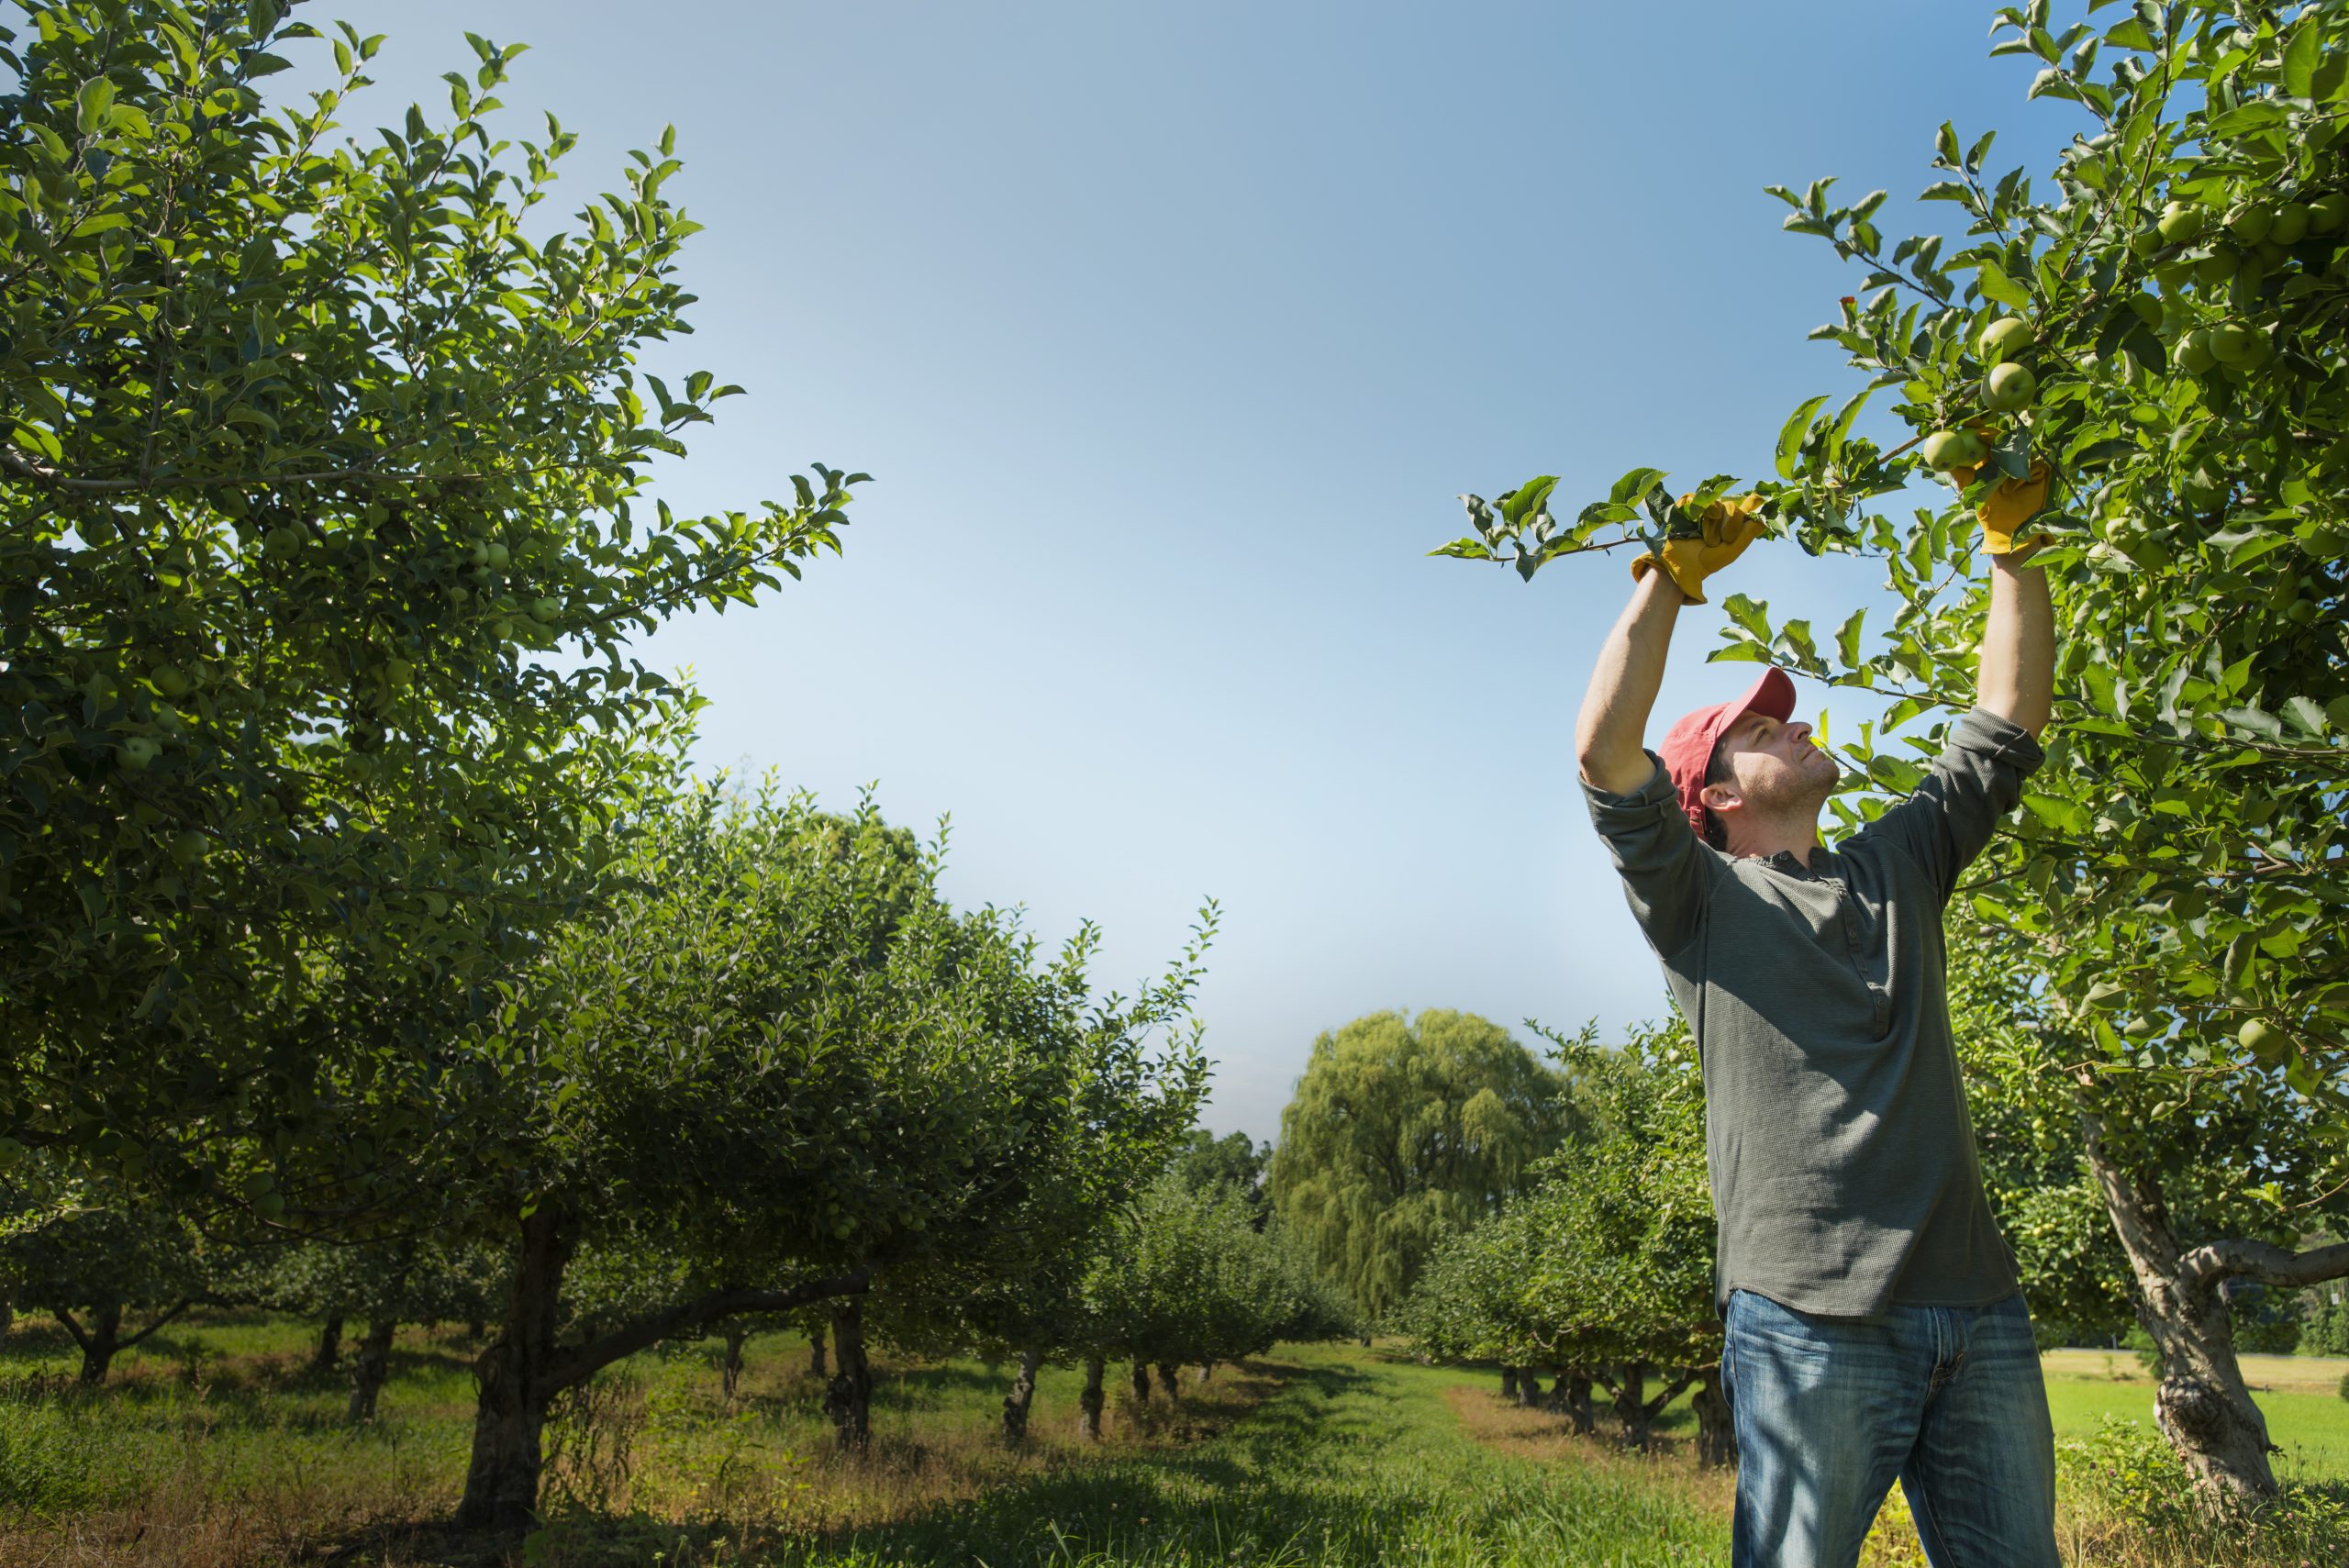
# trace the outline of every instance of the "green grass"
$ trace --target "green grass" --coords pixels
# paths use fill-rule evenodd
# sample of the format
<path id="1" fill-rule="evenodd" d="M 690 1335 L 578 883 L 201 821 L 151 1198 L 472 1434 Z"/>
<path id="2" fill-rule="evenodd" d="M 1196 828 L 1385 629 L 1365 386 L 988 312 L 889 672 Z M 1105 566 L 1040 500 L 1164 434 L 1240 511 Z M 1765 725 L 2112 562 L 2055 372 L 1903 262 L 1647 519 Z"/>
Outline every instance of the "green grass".
<path id="1" fill-rule="evenodd" d="M 1231 1431 L 1178 1452 L 1071 1467 L 907 1522 L 793 1545 L 769 1559 L 782 1568 L 875 1568 L 882 1563 L 981 1561 L 995 1568 L 1109 1564 L 1180 1568 L 1238 1562 L 1281 1568 L 1408 1562 L 1497 1568 L 1572 1563 L 1583 1568 L 1720 1562 L 1728 1552 L 1726 1521 L 1631 1471 L 1614 1466 L 1566 1469 L 1498 1453 L 1465 1436 L 1442 1396 L 1462 1376 L 1451 1371 L 1361 1362 L 1349 1351 L 1290 1347 L 1264 1365 L 1281 1378 L 1277 1388 Z"/>
<path id="2" fill-rule="evenodd" d="M 1292 1348 L 1186 1388 L 1182 1405 L 1137 1407 L 1115 1375 L 1108 1441 L 1088 1445 L 1074 1433 L 1077 1374 L 1049 1368 L 1040 1385 L 1029 1449 L 1008 1452 L 996 1435 L 1008 1370 L 963 1360 L 885 1366 L 876 1392 L 873 1454 L 861 1463 L 836 1459 L 801 1341 L 781 1335 L 752 1340 L 741 1399 L 720 1396 L 714 1343 L 676 1346 L 632 1358 L 555 1431 L 569 1451 L 550 1472 L 549 1524 L 523 1558 L 536 1568 L 610 1568 L 661 1560 L 671 1568 L 852 1568 L 982 1562 L 992 1568 L 1206 1568 L 1210 1562 L 1322 1568 L 1407 1562 L 1442 1568 L 1712 1563 L 1726 1559 L 1729 1485 L 1675 1459 L 1643 1460 L 1564 1435 L 1560 1418 L 1503 1406 L 1492 1373 L 1424 1367 L 1346 1346 Z M 120 1361 L 106 1387 L 76 1388 L 72 1350 L 55 1327 L 24 1322 L 0 1350 L 0 1562 L 270 1568 L 337 1553 L 352 1565 L 495 1561 L 438 1530 L 455 1503 L 470 1435 L 473 1343 L 454 1330 L 403 1333 L 377 1423 L 356 1431 L 344 1424 L 345 1383 L 306 1373 L 315 1327 L 256 1315 L 214 1315 L 172 1328 Z M 2131 1358 L 2064 1351 L 2048 1362 L 2051 1405 L 2066 1450 L 2066 1551 L 2078 1562 L 2146 1568 L 2209 1560 L 2195 1541 L 2160 1548 L 2089 1486 L 2090 1450 L 2135 1476 L 2136 1496 L 2176 1501 L 2183 1480 L 2144 1429 L 2116 1438 L 2103 1418 L 2147 1418 L 2152 1393 Z M 2260 1365 L 2253 1375 L 2282 1382 L 2257 1396 L 2291 1458 L 2286 1476 L 2349 1478 L 2349 1405 L 2314 1390 L 2335 1374 L 2324 1366 Z M 1871 1568 L 1918 1562 L 1897 1500 L 1868 1549 Z M 1694 1430 L 1684 1398 L 1658 1425 L 1668 1437 Z"/>

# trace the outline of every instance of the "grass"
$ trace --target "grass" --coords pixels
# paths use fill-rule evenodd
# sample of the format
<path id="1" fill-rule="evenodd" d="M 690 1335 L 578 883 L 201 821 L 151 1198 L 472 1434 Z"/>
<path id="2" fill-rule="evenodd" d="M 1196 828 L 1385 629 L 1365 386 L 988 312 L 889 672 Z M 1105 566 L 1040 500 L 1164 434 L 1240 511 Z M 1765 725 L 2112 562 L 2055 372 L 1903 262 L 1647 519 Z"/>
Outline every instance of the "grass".
<path id="1" fill-rule="evenodd" d="M 659 1562 L 671 1568 L 859 1568 L 979 1562 L 995 1568 L 1345 1568 L 1406 1561 L 1452 1568 L 1714 1563 L 1725 1560 L 1731 1480 L 1695 1471 L 1685 1451 L 1642 1456 L 1567 1435 L 1559 1418 L 1502 1403 L 1495 1377 L 1340 1347 L 1291 1347 L 1141 1408 L 1115 1378 L 1107 1440 L 1090 1445 L 1075 1436 L 1076 1374 L 1048 1369 L 1040 1385 L 1029 1447 L 1008 1451 L 996 1436 L 1008 1370 L 959 1360 L 889 1367 L 876 1393 L 873 1452 L 860 1462 L 835 1458 L 802 1343 L 780 1335 L 751 1341 L 741 1397 L 721 1397 L 713 1342 L 634 1357 L 555 1426 L 546 1526 L 518 1555 L 534 1568 L 597 1568 Z M 499 1553 L 441 1530 L 462 1476 L 471 1420 L 473 1342 L 452 1330 L 403 1333 L 377 1423 L 355 1431 L 343 1425 L 343 1383 L 307 1373 L 311 1326 L 253 1315 L 214 1315 L 169 1329 L 119 1362 L 106 1387 L 79 1390 L 61 1330 L 23 1323 L 0 1350 L 0 1560 L 14 1568 L 288 1568 L 295 1562 L 492 1564 Z M 2064 1351 L 2047 1368 L 2065 1457 L 2067 1560 L 2103 1568 L 2343 1560 L 2310 1532 L 2257 1549 L 2212 1540 L 2175 1512 L 2180 1479 L 2157 1440 L 2102 1418 L 2143 1415 L 2151 1396 L 2132 1356 Z M 2349 1406 L 2289 1380 L 2324 1382 L 2329 1369 L 2293 1362 L 2254 1370 L 2271 1421 L 2304 1473 L 2349 1478 Z M 1870 1568 L 1920 1562 L 1896 1489 L 1867 1550 Z M 1667 1440 L 1694 1431 L 1684 1402 L 1659 1423 Z"/>

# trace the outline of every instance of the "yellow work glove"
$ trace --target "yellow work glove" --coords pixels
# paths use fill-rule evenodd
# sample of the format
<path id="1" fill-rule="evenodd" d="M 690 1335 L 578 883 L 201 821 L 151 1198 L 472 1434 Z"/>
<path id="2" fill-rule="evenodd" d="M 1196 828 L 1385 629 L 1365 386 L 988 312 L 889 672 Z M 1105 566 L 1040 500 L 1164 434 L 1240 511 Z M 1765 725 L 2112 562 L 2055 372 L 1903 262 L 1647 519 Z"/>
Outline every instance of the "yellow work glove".
<path id="1" fill-rule="evenodd" d="M 1983 530 L 1986 550 L 1995 556 L 2024 556 L 2054 540 L 2053 536 L 2039 531 L 2020 541 L 2013 536 L 2045 506 L 2053 471 L 2043 460 L 2033 458 L 2026 478 L 2003 477 L 1977 506 L 1976 514 Z M 1951 474 L 1962 488 L 1971 486 L 1979 467 L 1952 468 Z M 1976 431 L 1987 442 L 1995 439 L 1994 431 L 1976 427 Z"/>
<path id="2" fill-rule="evenodd" d="M 1688 604 L 1707 603 L 1701 585 L 1704 579 L 1733 562 L 1764 530 L 1759 512 L 1764 500 L 1757 495 L 1727 497 L 1709 506 L 1699 520 L 1700 534 L 1687 538 L 1665 538 L 1661 566 Z M 1636 582 L 1660 564 L 1653 552 L 1640 556 L 1631 565 Z M 1684 508 L 1691 503 L 1694 494 L 1679 498 Z"/>

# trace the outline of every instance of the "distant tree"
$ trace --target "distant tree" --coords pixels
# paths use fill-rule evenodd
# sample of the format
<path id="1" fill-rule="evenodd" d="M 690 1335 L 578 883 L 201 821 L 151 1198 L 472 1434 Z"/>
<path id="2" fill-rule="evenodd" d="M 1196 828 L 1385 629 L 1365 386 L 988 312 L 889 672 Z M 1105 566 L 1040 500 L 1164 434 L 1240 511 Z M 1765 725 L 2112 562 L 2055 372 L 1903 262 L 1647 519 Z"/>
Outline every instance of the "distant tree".
<path id="1" fill-rule="evenodd" d="M 1270 1143 L 1258 1143 L 1239 1130 L 1219 1139 L 1204 1129 L 1194 1128 L 1175 1155 L 1173 1167 L 1179 1181 L 1195 1192 L 1228 1191 L 1238 1197 L 1250 1213 L 1255 1229 L 1264 1229 L 1273 1212 L 1267 1177 L 1274 1150 Z"/>
<path id="2" fill-rule="evenodd" d="M 28 1225 L 0 1239 L 0 1275 L 17 1306 L 52 1316 L 81 1351 L 80 1383 L 93 1385 L 105 1380 L 117 1356 L 148 1340 L 212 1292 L 217 1264 L 204 1239 L 177 1213 L 148 1202 L 116 1181 L 83 1176 L 58 1176 L 59 1161 L 35 1156 L 0 1189 L 0 1205 Z"/>
<path id="3" fill-rule="evenodd" d="M 1566 1129 L 1565 1080 L 1536 1060 L 1503 1029 L 1472 1014 L 1431 1008 L 1411 1018 L 1392 1011 L 1371 1014 L 1319 1038 L 1283 1118 L 1281 1140 L 1271 1161 L 1269 1190 L 1275 1210 L 1304 1243 L 1319 1270 L 1343 1287 L 1364 1321 L 1375 1321 L 1405 1301 L 1428 1254 L 1443 1237 L 1490 1218 L 1524 1185 L 1529 1167 L 1555 1146 Z"/>

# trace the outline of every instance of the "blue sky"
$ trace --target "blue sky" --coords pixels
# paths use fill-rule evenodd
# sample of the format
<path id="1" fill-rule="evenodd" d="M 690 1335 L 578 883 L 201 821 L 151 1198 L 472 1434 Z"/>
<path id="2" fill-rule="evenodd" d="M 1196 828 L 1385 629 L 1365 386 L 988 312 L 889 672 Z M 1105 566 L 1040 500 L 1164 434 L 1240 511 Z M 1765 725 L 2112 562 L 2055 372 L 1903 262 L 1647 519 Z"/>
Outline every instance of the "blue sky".
<path id="1" fill-rule="evenodd" d="M 896 821 L 954 820 L 948 891 L 962 903 L 1022 904 L 1050 939 L 1093 917 L 1107 929 L 1101 981 L 1128 988 L 1177 950 L 1203 897 L 1225 910 L 1199 1005 L 1218 1073 L 1210 1124 L 1269 1137 L 1315 1035 L 1371 1009 L 1442 1006 L 1606 1030 L 1665 1010 L 1661 976 L 1629 917 L 1576 789 L 1570 736 L 1593 654 L 1630 586 L 1620 560 L 1563 562 L 1536 580 L 1422 554 L 1465 528 L 1456 497 L 1555 471 L 1576 503 L 1639 463 L 1682 478 L 1765 472 L 1780 421 L 1803 396 L 1857 385 L 1831 348 L 1803 340 L 1857 282 L 1820 242 L 1782 234 L 1767 184 L 1839 174 L 1852 195 L 1887 186 L 1887 232 L 1946 227 L 1954 206 L 1911 209 L 1940 121 L 2002 132 L 1993 161 L 2041 168 L 2076 127 L 2067 106 L 2023 101 L 2034 61 L 1986 59 L 1988 5 L 979 5 L 313 1 L 302 15 L 388 34 L 371 90 L 345 108 L 354 132 L 446 101 L 438 73 L 472 65 L 462 29 L 530 45 L 504 99 L 512 138 L 538 137 L 546 107 L 581 135 L 551 207 L 617 187 L 622 156 L 674 122 L 685 168 L 667 188 L 701 224 L 682 268 L 698 332 L 647 357 L 656 373 L 705 367 L 745 387 L 658 485 L 680 510 L 752 505 L 816 459 L 869 472 L 845 548 L 755 610 L 674 623 L 642 651 L 657 665 L 691 665 L 709 698 L 701 762 L 765 771 L 844 806 L 867 781 Z M 1828 624 L 1882 595 L 1877 570 L 1773 543 L 1750 550 L 1726 584 Z M 1685 612 L 1651 741 L 1684 709 L 1734 694 L 1753 667 L 1704 663 L 1722 621 L 1711 606 Z M 1868 714 L 1804 683 L 1802 713 Z"/>

